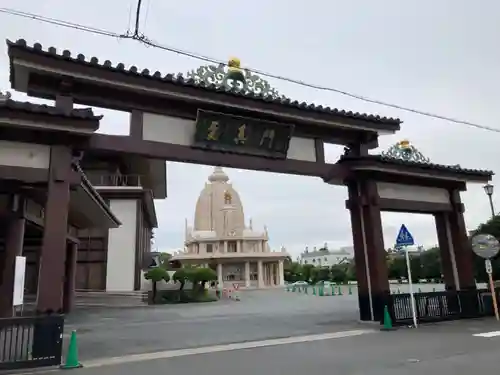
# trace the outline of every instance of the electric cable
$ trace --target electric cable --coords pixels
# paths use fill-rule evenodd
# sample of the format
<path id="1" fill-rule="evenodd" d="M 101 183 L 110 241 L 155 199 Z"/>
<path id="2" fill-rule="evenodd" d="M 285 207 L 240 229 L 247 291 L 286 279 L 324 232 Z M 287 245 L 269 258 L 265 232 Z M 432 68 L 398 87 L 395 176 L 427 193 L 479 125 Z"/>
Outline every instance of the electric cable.
<path id="1" fill-rule="evenodd" d="M 75 29 L 81 31 L 113 38 L 118 39 L 130 39 L 141 43 L 146 46 L 181 55 L 202 61 L 214 64 L 221 64 L 227 66 L 227 62 L 200 54 L 164 45 L 154 41 L 145 36 L 140 33 L 139 20 L 142 1 L 138 0 L 134 32 L 127 31 L 122 34 L 107 30 L 39 15 L 7 8 L 0 8 L 0 13 L 21 17 L 63 27 Z M 500 128 L 488 126 L 452 117 L 441 115 L 375 99 L 335 88 L 306 82 L 302 80 L 287 77 L 255 69 L 245 68 L 248 71 L 258 75 L 322 91 L 332 92 L 358 100 L 403 111 L 419 115 L 426 117 L 433 118 L 489 131 L 500 133 Z"/>

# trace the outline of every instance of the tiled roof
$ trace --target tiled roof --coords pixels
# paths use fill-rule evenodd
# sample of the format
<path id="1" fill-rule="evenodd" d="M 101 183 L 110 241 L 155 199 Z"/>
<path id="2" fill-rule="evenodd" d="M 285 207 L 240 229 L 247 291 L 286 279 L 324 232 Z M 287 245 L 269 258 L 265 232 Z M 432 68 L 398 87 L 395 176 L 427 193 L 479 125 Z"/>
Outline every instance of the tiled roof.
<path id="1" fill-rule="evenodd" d="M 70 111 L 64 111 L 53 106 L 44 105 L 27 102 L 14 101 L 10 99 L 2 100 L 0 95 L 0 108 L 6 108 L 14 110 L 31 113 L 62 117 L 85 120 L 100 120 L 104 116 L 98 116 L 93 113 L 92 109 L 88 108 L 84 109 L 74 109 Z"/>
<path id="2" fill-rule="evenodd" d="M 355 156 L 342 156 L 339 162 L 346 161 L 354 161 L 371 160 L 379 162 L 388 164 L 405 166 L 422 168 L 423 169 L 431 169 L 437 171 L 456 173 L 467 175 L 484 176 L 490 176 L 494 175 L 494 171 L 463 168 L 458 165 L 446 165 L 430 163 L 425 163 L 412 161 L 408 161 L 384 156 L 380 155 L 368 155 L 359 157 Z"/>
<path id="3" fill-rule="evenodd" d="M 152 73 L 147 69 L 140 71 L 137 67 L 133 66 L 127 69 L 123 63 L 119 63 L 115 65 L 109 60 L 100 63 L 97 57 L 92 57 L 88 59 L 82 54 L 78 54 L 74 58 L 69 50 L 65 50 L 59 55 L 55 47 L 50 47 L 45 51 L 40 43 L 36 43 L 32 46 L 28 46 L 24 39 L 20 39 L 15 42 L 7 40 L 7 45 L 11 48 L 20 48 L 41 55 L 48 56 L 53 58 L 109 71 L 122 73 L 131 76 L 138 76 L 157 81 L 177 85 L 189 87 L 193 87 L 208 91 L 225 93 L 226 94 L 282 105 L 291 108 L 297 108 L 306 111 L 322 113 L 381 124 L 396 126 L 401 124 L 401 120 L 396 118 L 381 117 L 381 116 L 343 110 L 295 101 L 285 98 L 275 98 L 254 93 L 246 93 L 237 88 L 227 88 L 223 86 L 217 86 L 214 84 L 208 84 L 202 81 L 197 82 L 193 79 L 187 79 L 181 74 L 167 74 L 163 76 L 161 72 L 157 71 Z"/>

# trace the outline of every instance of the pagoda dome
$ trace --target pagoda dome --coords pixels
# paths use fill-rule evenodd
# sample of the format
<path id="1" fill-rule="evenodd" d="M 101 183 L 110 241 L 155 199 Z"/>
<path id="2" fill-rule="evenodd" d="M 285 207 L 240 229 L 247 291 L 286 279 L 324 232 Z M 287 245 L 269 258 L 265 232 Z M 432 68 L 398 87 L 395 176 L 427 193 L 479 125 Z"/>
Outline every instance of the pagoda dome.
<path id="1" fill-rule="evenodd" d="M 208 181 L 201 192 L 196 204 L 195 213 L 194 226 L 193 230 L 196 232 L 205 231 L 215 231 L 218 238 L 223 237 L 228 235 L 241 236 L 245 228 L 245 222 L 244 213 L 240 197 L 238 193 L 229 182 L 229 178 L 221 167 L 215 167 L 212 174 L 208 177 Z"/>

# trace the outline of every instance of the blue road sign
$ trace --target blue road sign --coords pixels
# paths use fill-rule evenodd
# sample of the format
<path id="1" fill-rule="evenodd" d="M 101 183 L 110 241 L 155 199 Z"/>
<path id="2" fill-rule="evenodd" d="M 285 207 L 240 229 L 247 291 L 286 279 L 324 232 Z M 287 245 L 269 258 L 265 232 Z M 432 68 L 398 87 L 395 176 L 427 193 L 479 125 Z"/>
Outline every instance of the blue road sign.
<path id="1" fill-rule="evenodd" d="M 396 245 L 399 249 L 405 246 L 412 246 L 416 243 L 414 243 L 414 239 L 413 237 L 404 224 L 403 224 L 400 229 L 396 239 Z"/>

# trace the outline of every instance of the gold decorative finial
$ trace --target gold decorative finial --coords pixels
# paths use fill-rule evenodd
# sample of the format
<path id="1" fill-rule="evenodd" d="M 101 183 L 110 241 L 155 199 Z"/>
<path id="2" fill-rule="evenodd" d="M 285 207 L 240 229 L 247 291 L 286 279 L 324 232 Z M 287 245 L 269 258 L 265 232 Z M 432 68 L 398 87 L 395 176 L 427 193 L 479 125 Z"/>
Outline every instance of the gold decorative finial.
<path id="1" fill-rule="evenodd" d="M 245 76 L 243 71 L 241 68 L 241 60 L 235 57 L 231 57 L 233 58 L 230 58 L 227 65 L 228 67 L 228 73 L 226 77 L 231 80 L 245 82 Z"/>
<path id="2" fill-rule="evenodd" d="M 234 69 L 234 68 L 239 69 L 241 68 L 241 63 L 240 59 L 235 57 L 231 57 L 228 62 L 228 67 Z"/>
<path id="3" fill-rule="evenodd" d="M 224 203 L 227 204 L 231 204 L 232 202 L 232 196 L 230 192 L 226 190 L 224 193 Z"/>
<path id="4" fill-rule="evenodd" d="M 399 142 L 399 147 L 405 149 L 410 147 L 410 143 L 409 140 L 405 139 Z"/>

